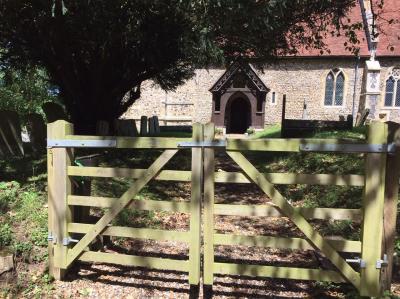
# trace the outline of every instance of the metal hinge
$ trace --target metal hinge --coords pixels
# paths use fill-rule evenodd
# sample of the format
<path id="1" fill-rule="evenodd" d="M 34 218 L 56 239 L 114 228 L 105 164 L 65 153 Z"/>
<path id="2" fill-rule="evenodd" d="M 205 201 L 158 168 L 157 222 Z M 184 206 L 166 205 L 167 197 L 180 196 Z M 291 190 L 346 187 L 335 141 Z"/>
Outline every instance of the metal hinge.
<path id="1" fill-rule="evenodd" d="M 193 141 L 187 142 L 182 142 L 178 143 L 178 147 L 183 148 L 205 148 L 222 147 L 226 147 L 226 141 L 224 140 L 220 140 L 216 141 L 210 141 L 192 142 Z"/>
<path id="2" fill-rule="evenodd" d="M 356 258 L 352 259 L 346 259 L 346 262 L 351 263 L 355 263 L 359 264 L 360 268 L 364 268 L 366 267 L 366 263 L 363 259 L 359 258 Z"/>
<path id="3" fill-rule="evenodd" d="M 47 239 L 48 241 L 54 243 L 52 244 L 56 244 L 57 242 L 57 237 L 55 235 L 54 236 L 52 232 L 49 232 L 48 235 Z"/>
<path id="4" fill-rule="evenodd" d="M 79 241 L 79 240 L 71 238 L 63 238 L 62 244 L 64 245 L 62 246 L 67 246 L 72 243 L 78 243 Z"/>
<path id="5" fill-rule="evenodd" d="M 377 260 L 376 265 L 376 269 L 380 269 L 385 266 L 388 266 L 388 259 L 387 254 L 384 254 L 383 256 L 383 260 L 379 259 L 381 260 Z"/>

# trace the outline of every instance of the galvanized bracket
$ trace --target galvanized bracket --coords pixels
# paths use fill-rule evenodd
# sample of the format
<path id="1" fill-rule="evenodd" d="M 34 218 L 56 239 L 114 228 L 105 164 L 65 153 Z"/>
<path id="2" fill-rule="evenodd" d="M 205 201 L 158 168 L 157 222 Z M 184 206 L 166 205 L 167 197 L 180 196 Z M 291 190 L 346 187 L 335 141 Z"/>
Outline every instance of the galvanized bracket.
<path id="1" fill-rule="evenodd" d="M 304 143 L 299 146 L 300 151 L 309 152 L 334 152 L 357 153 L 394 153 L 397 146 L 393 143 L 387 144 L 320 144 Z"/>
<path id="2" fill-rule="evenodd" d="M 359 258 L 355 258 L 353 259 L 346 259 L 346 262 L 351 263 L 355 263 L 359 264 L 360 268 L 366 268 L 366 263 L 363 259 Z"/>
<path id="3" fill-rule="evenodd" d="M 49 232 L 48 235 L 47 239 L 48 241 L 54 243 L 52 244 L 56 244 L 57 242 L 57 237 L 55 235 L 54 236 L 52 232 Z"/>
<path id="4" fill-rule="evenodd" d="M 178 147 L 181 148 L 207 148 L 222 147 L 226 147 L 226 141 L 224 140 L 219 140 L 215 141 L 211 141 L 193 142 L 192 141 L 186 142 L 182 142 L 178 143 Z"/>
<path id="5" fill-rule="evenodd" d="M 78 243 L 79 241 L 79 240 L 71 238 L 63 238 L 62 242 L 63 246 L 67 246 L 72 243 Z"/>
<path id="6" fill-rule="evenodd" d="M 388 266 L 388 261 L 387 254 L 384 254 L 383 259 L 384 260 L 379 259 L 381 260 L 377 260 L 376 265 L 376 269 L 380 269 L 385 266 Z"/>
<path id="7" fill-rule="evenodd" d="M 82 140 L 60 139 L 48 139 L 47 142 L 47 148 L 61 147 L 61 148 L 65 147 L 70 148 L 68 147 L 75 148 L 83 147 L 94 148 L 113 148 L 117 146 L 117 142 L 116 139 L 94 140 Z"/>

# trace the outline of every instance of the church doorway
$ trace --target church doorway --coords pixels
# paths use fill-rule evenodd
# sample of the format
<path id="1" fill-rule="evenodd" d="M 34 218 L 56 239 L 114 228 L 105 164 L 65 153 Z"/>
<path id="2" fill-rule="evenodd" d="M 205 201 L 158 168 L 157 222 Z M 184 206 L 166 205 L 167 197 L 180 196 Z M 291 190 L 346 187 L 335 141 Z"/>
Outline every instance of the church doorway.
<path id="1" fill-rule="evenodd" d="M 235 98 L 231 98 L 227 106 L 225 115 L 226 121 L 225 123 L 226 127 L 226 133 L 231 134 L 244 134 L 251 124 L 251 108 L 250 101 L 245 97 L 237 97 Z"/>

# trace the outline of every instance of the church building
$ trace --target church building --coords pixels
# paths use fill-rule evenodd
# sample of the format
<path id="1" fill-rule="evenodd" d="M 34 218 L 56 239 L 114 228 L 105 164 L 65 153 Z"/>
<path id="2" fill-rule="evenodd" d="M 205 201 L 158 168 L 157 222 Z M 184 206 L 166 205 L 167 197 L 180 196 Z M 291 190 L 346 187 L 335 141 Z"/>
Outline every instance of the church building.
<path id="1" fill-rule="evenodd" d="M 161 125 L 186 125 L 195 122 L 205 123 L 211 121 L 228 133 L 244 133 L 248 128 L 263 129 L 265 125 L 279 123 L 281 119 L 283 97 L 286 96 L 286 118 L 295 119 L 324 120 L 345 120 L 350 114 L 355 121 L 368 108 L 370 119 L 400 122 L 400 25 L 396 17 L 400 14 L 400 1 L 386 0 L 383 15 L 385 20 L 396 19 L 394 23 L 385 22 L 376 27 L 382 31 L 378 38 L 373 38 L 371 34 L 372 18 L 370 0 L 363 0 L 348 14 L 352 22 L 364 22 L 365 32 L 360 32 L 359 39 L 361 41 L 359 55 L 352 54 L 345 46 L 347 40 L 345 36 L 326 37 L 325 43 L 330 51 L 322 53 L 316 49 L 299 49 L 299 53 L 295 56 L 280 57 L 274 62 L 265 63 L 261 70 L 240 59 L 235 60 L 227 67 L 210 67 L 206 69 L 197 69 L 194 77 L 172 92 L 165 92 L 151 81 L 143 82 L 141 96 L 128 110 L 124 117 L 139 120 L 142 115 L 150 116 L 157 115 Z"/>

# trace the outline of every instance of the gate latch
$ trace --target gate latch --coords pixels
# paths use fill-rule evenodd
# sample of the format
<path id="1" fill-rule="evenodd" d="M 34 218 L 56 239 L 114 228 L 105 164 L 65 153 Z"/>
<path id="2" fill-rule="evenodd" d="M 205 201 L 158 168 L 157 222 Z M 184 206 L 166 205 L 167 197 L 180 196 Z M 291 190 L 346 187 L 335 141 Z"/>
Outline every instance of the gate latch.
<path id="1" fill-rule="evenodd" d="M 359 258 L 356 258 L 352 259 L 346 259 L 346 262 L 351 263 L 356 263 L 360 265 L 360 268 L 364 268 L 366 267 L 366 263 L 363 259 Z"/>
<path id="2" fill-rule="evenodd" d="M 379 259 L 381 260 L 377 260 L 376 265 L 376 269 L 380 269 L 385 266 L 388 266 L 388 261 L 387 254 L 384 254 L 383 259 L 384 260 Z"/>
<path id="3" fill-rule="evenodd" d="M 79 240 L 71 238 L 63 238 L 62 244 L 64 245 L 62 246 L 67 246 L 72 243 L 78 243 L 79 241 Z"/>

